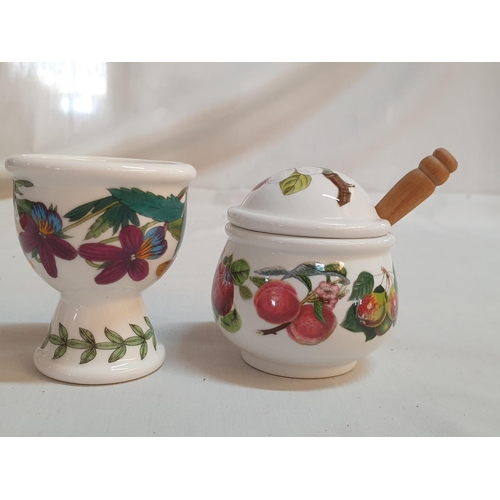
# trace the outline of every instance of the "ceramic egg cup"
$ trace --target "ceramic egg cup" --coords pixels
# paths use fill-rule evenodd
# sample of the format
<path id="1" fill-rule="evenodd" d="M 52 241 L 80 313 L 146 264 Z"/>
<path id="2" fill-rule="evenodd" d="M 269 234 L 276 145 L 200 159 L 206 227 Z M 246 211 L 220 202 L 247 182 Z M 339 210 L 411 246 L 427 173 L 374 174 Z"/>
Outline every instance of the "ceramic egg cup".
<path id="1" fill-rule="evenodd" d="M 142 377 L 158 369 L 165 359 L 165 348 L 158 341 L 141 296 L 142 292 L 162 277 L 174 260 L 179 249 L 185 224 L 185 210 L 188 184 L 197 174 L 192 166 L 180 163 L 113 158 L 42 155 L 24 155 L 8 159 L 5 166 L 13 175 L 15 221 L 22 249 L 30 265 L 43 280 L 62 294 L 45 339 L 34 355 L 34 362 L 40 372 L 59 381 L 82 384 L 107 384 L 126 381 Z"/>

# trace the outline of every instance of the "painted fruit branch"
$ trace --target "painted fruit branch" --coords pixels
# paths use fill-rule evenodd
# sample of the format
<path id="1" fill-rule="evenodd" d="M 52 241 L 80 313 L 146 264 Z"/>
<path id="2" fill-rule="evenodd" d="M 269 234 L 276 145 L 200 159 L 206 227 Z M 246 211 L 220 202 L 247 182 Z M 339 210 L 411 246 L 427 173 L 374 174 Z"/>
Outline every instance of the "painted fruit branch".
<path id="1" fill-rule="evenodd" d="M 268 329 L 263 329 L 256 332 L 262 335 L 270 335 L 286 329 L 290 338 L 301 345 L 315 345 L 327 339 L 333 332 L 337 325 L 337 320 L 333 311 L 338 301 L 346 295 L 347 291 L 346 286 L 349 282 L 344 264 L 338 261 L 327 265 L 319 263 L 303 263 L 290 271 L 280 267 L 261 269 L 255 273 L 267 276 L 282 276 L 282 280 L 270 280 L 263 283 L 252 280 L 259 288 L 254 297 L 254 305 L 258 316 L 267 322 L 278 326 Z M 307 287 L 308 293 L 301 301 L 298 296 L 296 288 L 284 280 L 294 277 Z M 321 276 L 327 278 L 313 289 L 310 276 Z M 331 277 L 336 277 L 336 281 L 332 281 Z"/>
<path id="2" fill-rule="evenodd" d="M 350 202 L 351 196 L 350 188 L 355 186 L 346 182 L 337 174 L 333 172 L 329 173 L 326 173 L 326 169 L 322 174 L 335 185 L 338 189 L 338 205 L 342 206 Z"/>

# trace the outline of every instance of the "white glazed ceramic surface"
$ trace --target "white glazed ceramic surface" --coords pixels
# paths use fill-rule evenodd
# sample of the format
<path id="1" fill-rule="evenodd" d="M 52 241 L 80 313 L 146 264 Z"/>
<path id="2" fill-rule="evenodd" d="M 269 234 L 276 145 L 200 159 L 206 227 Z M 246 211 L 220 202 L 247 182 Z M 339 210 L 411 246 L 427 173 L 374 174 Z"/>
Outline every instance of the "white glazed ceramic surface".
<path id="1" fill-rule="evenodd" d="M 389 222 L 379 217 L 365 190 L 352 179 L 344 174 L 334 171 L 317 167 L 285 170 L 270 177 L 255 187 L 248 195 L 239 207 L 233 207 L 228 210 L 228 220 L 236 226 L 257 231 L 298 236 L 335 238 L 355 238 L 381 236 L 387 233 L 390 228 Z M 343 197 L 334 181 L 341 180 L 345 187 L 344 194 L 350 195 L 349 200 L 339 201 Z"/>
<path id="2" fill-rule="evenodd" d="M 159 279 L 171 265 L 179 248 L 184 227 L 188 184 L 197 174 L 192 166 L 179 163 L 114 158 L 41 155 L 25 155 L 7 160 L 6 167 L 13 175 L 15 220 L 22 248 L 29 263 L 41 278 L 62 294 L 45 340 L 34 354 L 35 365 L 45 375 L 62 381 L 83 384 L 103 384 L 127 381 L 147 375 L 160 367 L 165 357 L 164 347 L 156 341 L 156 336 L 143 304 L 141 293 Z"/>
<path id="3" fill-rule="evenodd" d="M 212 289 L 212 302 L 217 323 L 223 334 L 240 349 L 243 359 L 249 364 L 265 372 L 283 376 L 302 378 L 318 378 L 339 375 L 353 369 L 358 360 L 368 355 L 392 334 L 397 318 L 397 284 L 390 252 L 394 239 L 388 222 L 380 219 L 364 190 L 344 174 L 334 173 L 342 178 L 338 186 L 327 177 L 333 171 L 313 168 L 280 172 L 260 184 L 249 194 L 240 207 L 230 209 L 228 213 L 231 223 L 226 226 L 228 240 L 215 271 Z"/>

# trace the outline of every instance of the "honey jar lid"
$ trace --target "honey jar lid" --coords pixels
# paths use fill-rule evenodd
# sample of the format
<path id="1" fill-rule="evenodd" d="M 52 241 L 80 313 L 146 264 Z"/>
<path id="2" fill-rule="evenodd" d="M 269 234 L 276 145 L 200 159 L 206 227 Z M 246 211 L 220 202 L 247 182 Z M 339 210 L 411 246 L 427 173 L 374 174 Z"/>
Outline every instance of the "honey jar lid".
<path id="1" fill-rule="evenodd" d="M 351 178 L 340 172 L 318 167 L 308 167 L 281 171 L 258 184 L 247 196 L 240 206 L 229 208 L 228 219 L 232 224 L 245 229 L 274 234 L 323 238 L 366 238 L 382 236 L 388 233 L 391 227 L 388 221 L 379 217 L 365 190 Z"/>

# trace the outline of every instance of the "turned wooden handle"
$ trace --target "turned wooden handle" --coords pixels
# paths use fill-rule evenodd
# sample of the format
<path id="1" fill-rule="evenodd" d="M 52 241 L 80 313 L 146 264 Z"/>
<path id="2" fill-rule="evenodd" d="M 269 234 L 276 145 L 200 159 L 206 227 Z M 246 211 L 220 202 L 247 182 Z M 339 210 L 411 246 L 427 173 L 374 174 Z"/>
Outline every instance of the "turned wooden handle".
<path id="1" fill-rule="evenodd" d="M 436 186 L 442 185 L 448 178 L 451 172 L 454 172 L 458 166 L 457 160 L 444 148 L 439 148 L 434 151 L 433 155 L 425 157 L 420 163 L 417 169 L 415 169 L 406 174 L 384 197 L 375 207 L 378 214 L 382 219 L 386 219 L 393 225 L 419 205 L 433 193 Z"/>

